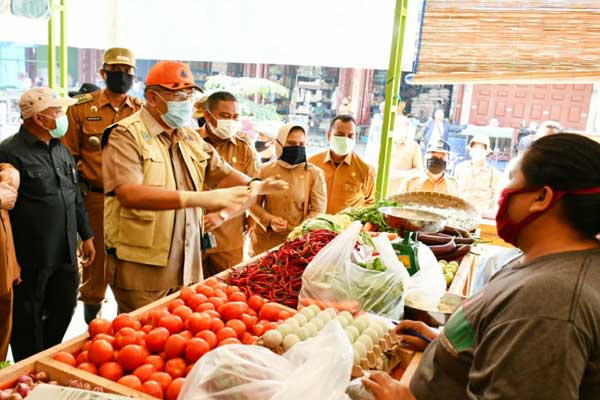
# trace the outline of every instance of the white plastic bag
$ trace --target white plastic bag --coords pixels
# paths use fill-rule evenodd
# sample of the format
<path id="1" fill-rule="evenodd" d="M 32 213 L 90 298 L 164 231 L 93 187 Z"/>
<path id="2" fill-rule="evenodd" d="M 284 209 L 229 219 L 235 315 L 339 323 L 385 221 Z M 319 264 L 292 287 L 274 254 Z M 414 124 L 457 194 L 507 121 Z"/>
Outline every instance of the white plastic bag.
<path id="1" fill-rule="evenodd" d="M 442 270 L 432 251 L 425 245 L 421 244 L 418 246 L 417 255 L 420 270 L 410 278 L 406 290 L 406 296 L 405 300 L 407 305 L 421 309 L 432 310 L 436 310 L 440 299 L 446 291 L 446 284 Z"/>
<path id="2" fill-rule="evenodd" d="M 264 347 L 244 345 L 228 345 L 219 347 L 203 356 L 194 367 L 186 379 L 178 399 L 183 400 L 302 400 L 312 399 L 333 400 L 348 400 L 345 391 L 350 381 L 353 359 L 353 350 L 340 324 L 336 321 L 330 321 L 316 337 L 295 345 L 281 357 Z"/>
<path id="3" fill-rule="evenodd" d="M 393 254 L 390 242 L 386 239 L 379 239 L 375 241 L 377 247 L 381 248 L 380 257 L 387 269 L 383 271 L 368 270 L 351 262 L 351 257 L 362 226 L 359 222 L 354 222 L 350 227 L 335 238 L 316 255 L 304 271 L 302 278 L 302 286 L 299 296 L 301 304 L 306 305 L 314 303 L 342 310 L 355 311 L 359 310 L 396 320 L 403 314 L 404 300 L 404 288 L 408 279 L 408 274 L 406 270 Z"/>

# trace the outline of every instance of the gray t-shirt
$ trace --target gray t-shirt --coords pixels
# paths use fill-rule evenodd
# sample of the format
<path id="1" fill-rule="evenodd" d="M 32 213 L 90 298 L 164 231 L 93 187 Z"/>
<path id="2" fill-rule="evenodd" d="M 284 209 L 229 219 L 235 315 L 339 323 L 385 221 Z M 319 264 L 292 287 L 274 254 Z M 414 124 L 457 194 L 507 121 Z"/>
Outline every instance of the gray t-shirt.
<path id="1" fill-rule="evenodd" d="M 477 295 L 467 300 L 452 316 L 441 334 L 425 351 L 421 364 L 409 385 L 417 399 L 554 399 L 600 399 L 600 249 L 545 256 L 527 265 L 521 265 L 516 261 L 502 268 Z"/>

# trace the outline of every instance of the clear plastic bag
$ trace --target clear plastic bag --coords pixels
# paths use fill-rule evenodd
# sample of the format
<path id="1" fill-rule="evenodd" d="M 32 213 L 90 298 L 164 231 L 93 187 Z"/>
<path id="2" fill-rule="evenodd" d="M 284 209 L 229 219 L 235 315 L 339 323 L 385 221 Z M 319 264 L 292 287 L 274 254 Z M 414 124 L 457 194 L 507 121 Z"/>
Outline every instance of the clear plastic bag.
<path id="1" fill-rule="evenodd" d="M 193 400 L 299 400 L 313 399 L 334 400 L 347 400 L 346 389 L 350 380 L 353 360 L 353 350 L 340 324 L 336 321 L 330 321 L 316 337 L 295 345 L 282 356 L 278 355 L 263 347 L 244 345 L 230 345 L 219 347 L 203 356 L 194 367 L 186 379 L 178 399 Z"/>
<path id="2" fill-rule="evenodd" d="M 442 270 L 432 251 L 425 245 L 422 244 L 418 246 L 417 255 L 420 269 L 417 273 L 410 277 L 406 290 L 406 296 L 405 300 L 407 305 L 422 309 L 436 310 L 440 299 L 446 291 L 446 284 Z"/>
<path id="3" fill-rule="evenodd" d="M 392 319 L 397 319 L 403 314 L 404 300 L 404 289 L 408 279 L 408 274 L 406 270 L 394 255 L 390 242 L 385 238 L 376 238 L 375 243 L 380 253 L 380 258 L 386 267 L 385 271 L 372 270 L 366 269 L 353 263 L 351 259 L 362 225 L 358 222 L 354 222 L 350 227 L 339 235 L 318 253 L 304 271 L 302 278 L 302 286 L 299 297 L 301 303 L 305 305 L 314 303 L 342 310 L 355 311 L 359 310 Z"/>

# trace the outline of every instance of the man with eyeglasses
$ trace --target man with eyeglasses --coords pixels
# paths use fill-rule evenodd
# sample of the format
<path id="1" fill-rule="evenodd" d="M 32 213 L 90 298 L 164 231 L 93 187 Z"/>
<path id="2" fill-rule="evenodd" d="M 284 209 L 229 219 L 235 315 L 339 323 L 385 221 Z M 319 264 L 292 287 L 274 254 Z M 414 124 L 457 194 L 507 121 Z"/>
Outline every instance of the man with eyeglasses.
<path id="1" fill-rule="evenodd" d="M 201 137 L 215 148 L 219 154 L 235 169 L 251 177 L 255 177 L 258 172 L 256 156 L 252 146 L 244 134 L 240 133 L 242 129 L 241 123 L 238 119 L 239 115 L 239 107 L 236 97 L 231 93 L 224 91 L 218 91 L 210 95 L 207 99 L 203 114 L 206 124 L 198 130 Z M 243 261 L 244 219 L 243 214 L 232 219 L 225 211 L 206 214 L 204 218 L 205 230 L 214 232 L 217 247 L 206 250 L 203 255 L 203 265 L 205 273 L 212 276 Z M 215 187 L 206 187 L 207 191 Z"/>
<path id="2" fill-rule="evenodd" d="M 104 201 L 102 173 L 102 164 L 101 137 L 105 128 L 131 115 L 141 108 L 142 101 L 127 94 L 132 85 L 135 74 L 135 57 L 130 50 L 123 48 L 108 48 L 104 54 L 102 67 L 99 72 L 107 85 L 104 89 L 76 96 L 78 103 L 68 109 L 69 130 L 62 140 L 77 161 L 77 168 L 80 176 L 85 205 L 88 211 L 90 222 L 97 238 L 95 242 L 97 258 L 93 264 L 82 270 L 82 282 L 79 298 L 84 304 L 84 315 L 86 324 L 95 318 L 100 310 L 106 293 L 107 283 L 105 279 L 103 229 Z"/>
<path id="3" fill-rule="evenodd" d="M 284 182 L 272 179 L 257 181 L 232 168 L 198 133 L 189 127 L 193 113 L 192 97 L 195 90 L 202 91 L 195 83 L 189 65 L 180 62 L 164 61 L 153 65 L 146 78 L 145 103 L 141 110 L 107 128 L 103 136 L 103 175 L 105 195 L 105 235 L 107 279 L 115 296 L 119 312 L 128 312 L 148 304 L 180 288 L 199 281 L 203 278 L 201 246 L 203 209 L 212 212 L 224 211 L 231 217 L 238 216 L 255 201 L 254 195 L 271 193 L 288 188 Z M 218 187 L 222 188 L 203 192 L 203 187 Z"/>

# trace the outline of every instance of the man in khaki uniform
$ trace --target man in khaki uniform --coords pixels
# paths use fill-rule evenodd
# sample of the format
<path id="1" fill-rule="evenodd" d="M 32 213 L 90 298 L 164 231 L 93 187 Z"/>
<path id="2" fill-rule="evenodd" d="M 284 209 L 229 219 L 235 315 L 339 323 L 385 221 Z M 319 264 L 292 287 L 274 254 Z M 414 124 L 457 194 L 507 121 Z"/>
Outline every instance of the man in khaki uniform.
<path id="1" fill-rule="evenodd" d="M 419 191 L 424 191 L 442 193 L 458 196 L 458 184 L 456 180 L 445 172 L 450 149 L 449 143 L 439 138 L 437 141 L 430 143 L 427 150 L 426 161 L 426 168 L 414 175 L 407 177 L 403 184 L 400 191 L 401 193 Z"/>
<path id="2" fill-rule="evenodd" d="M 232 167 L 250 177 L 257 177 L 257 165 L 255 153 L 250 143 L 244 135 L 240 133 L 242 124 L 238 121 L 239 111 L 237 100 L 230 92 L 219 91 L 212 94 L 208 97 L 203 115 L 207 123 L 198 131 L 203 139 L 214 147 L 222 158 L 229 163 Z M 204 225 L 206 231 L 213 231 L 217 244 L 216 248 L 206 250 L 203 254 L 203 267 L 211 276 L 243 261 L 244 224 L 244 215 L 230 219 L 226 212 L 205 214 Z M 205 190 L 215 189 L 205 184 Z"/>
<path id="3" fill-rule="evenodd" d="M 123 48 L 110 48 L 104 54 L 103 64 L 100 74 L 107 84 L 104 89 L 75 97 L 79 102 L 68 109 L 69 129 L 62 140 L 77 161 L 84 197 L 84 204 L 88 211 L 90 223 L 95 234 L 96 259 L 91 266 L 82 270 L 82 282 L 79 299 L 84 303 L 84 314 L 87 324 L 97 316 L 106 293 L 107 283 L 105 278 L 103 229 L 104 203 L 102 171 L 102 154 L 100 142 L 104 128 L 131 115 L 141 107 L 142 101 L 126 94 L 132 84 L 135 72 L 135 59 L 131 51 Z"/>
<path id="4" fill-rule="evenodd" d="M 11 336 L 12 324 L 12 313 L 14 294 L 13 289 L 13 285 L 19 282 L 19 267 L 17 261 L 11 226 L 8 211 L 13 208 L 17 199 L 17 193 L 20 179 L 18 171 L 9 164 L 0 164 L 0 362 L 6 359 L 9 344 Z"/>
<path id="5" fill-rule="evenodd" d="M 327 192 L 323 171 L 317 166 L 307 162 L 305 149 L 306 137 L 304 128 L 294 123 L 288 123 L 281 127 L 278 134 L 276 151 L 278 159 L 269 162 L 261 166 L 258 173 L 259 178 L 277 176 L 289 184 L 289 190 L 257 197 L 256 204 L 250 208 L 250 215 L 256 223 L 254 228 L 251 232 L 251 254 L 257 255 L 278 245 L 285 241 L 289 232 L 306 220 L 315 217 L 326 210 Z"/>
<path id="6" fill-rule="evenodd" d="M 148 304 L 185 285 L 194 283 L 202 279 L 201 254 L 201 238 L 202 208 L 212 211 L 225 210 L 232 218 L 240 214 L 256 199 L 250 194 L 262 194 L 285 189 L 286 185 L 280 181 L 272 180 L 257 182 L 232 168 L 193 130 L 185 125 L 191 121 L 193 109 L 191 98 L 194 89 L 202 90 L 195 85 L 189 65 L 180 62 L 164 61 L 154 65 L 147 75 L 145 93 L 146 103 L 141 110 L 109 127 L 103 135 L 103 173 L 105 196 L 105 240 L 107 252 L 106 268 L 108 281 L 117 301 L 119 312 L 128 312 Z M 201 192 L 204 185 L 232 188 Z"/>
<path id="7" fill-rule="evenodd" d="M 395 128 L 393 135 L 393 145 L 392 156 L 390 162 L 390 175 L 388 189 L 388 194 L 395 194 L 399 193 L 403 182 L 407 177 L 421 171 L 423 167 L 423 160 L 420 146 L 414 139 L 415 127 L 411 125 L 407 117 L 401 115 L 396 117 Z"/>
<path id="8" fill-rule="evenodd" d="M 324 171 L 327 188 L 327 214 L 333 214 L 350 207 L 360 207 L 375 203 L 375 175 L 373 167 L 369 165 L 357 154 L 353 150 L 356 139 L 356 124 L 354 118 L 348 115 L 338 115 L 332 121 L 327 136 L 330 145 L 329 149 L 312 156 L 309 161 Z"/>
<path id="9" fill-rule="evenodd" d="M 496 211 L 496 206 L 500 191 L 500 187 L 502 179 L 502 173 L 498 170 L 486 162 L 487 155 L 491 152 L 490 147 L 490 141 L 488 136 L 481 134 L 474 136 L 469 145 L 469 152 L 471 160 L 463 162 L 457 165 L 454 174 L 459 186 L 459 196 L 472 204 L 485 218 L 494 218 Z"/>

